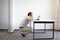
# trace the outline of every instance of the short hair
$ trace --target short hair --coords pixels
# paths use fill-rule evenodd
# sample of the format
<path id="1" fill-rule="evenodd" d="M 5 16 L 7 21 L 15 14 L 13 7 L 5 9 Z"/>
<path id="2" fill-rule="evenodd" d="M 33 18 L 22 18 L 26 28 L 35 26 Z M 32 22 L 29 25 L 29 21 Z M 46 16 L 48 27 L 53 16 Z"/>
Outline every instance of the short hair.
<path id="1" fill-rule="evenodd" d="M 30 12 L 29 11 L 28 16 L 32 14 L 32 12 Z"/>

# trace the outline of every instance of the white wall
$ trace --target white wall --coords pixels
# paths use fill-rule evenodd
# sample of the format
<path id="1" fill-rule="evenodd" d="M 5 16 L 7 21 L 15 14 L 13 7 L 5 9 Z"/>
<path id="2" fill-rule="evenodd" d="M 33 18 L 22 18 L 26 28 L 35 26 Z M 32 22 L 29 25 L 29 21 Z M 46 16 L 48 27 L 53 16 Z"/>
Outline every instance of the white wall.
<path id="1" fill-rule="evenodd" d="M 15 29 L 18 29 L 19 27 L 19 25 L 22 20 L 25 16 L 25 14 L 26 16 L 29 11 L 33 12 L 33 15 L 35 19 L 39 14 L 40 16 L 40 18 L 43 19 L 53 19 L 51 20 L 55 19 L 55 14 L 54 7 L 55 9 L 54 0 L 14 0 L 14 4 L 13 13 L 13 24 Z M 48 28 L 50 28 L 49 26 Z"/>
<path id="2" fill-rule="evenodd" d="M 22 19 L 24 18 L 29 11 L 32 11 L 33 13 L 33 15 L 35 19 L 37 16 L 40 15 L 40 17 L 41 19 L 55 19 L 56 20 L 56 27 L 55 27 L 56 29 L 60 29 L 60 1 L 59 0 L 10 0 L 10 1 L 9 0 L 0 0 L 0 29 L 8 29 L 9 28 L 9 16 L 10 16 L 10 27 L 12 28 L 10 30 L 12 30 L 12 29 L 18 29 L 19 25 Z M 51 27 L 47 27 L 47 28 L 51 28 Z M 10 14 L 9 14 L 9 11 L 10 11 Z M 9 8 L 9 6 L 11 7 Z M 59 1 L 57 2 L 57 1 Z M 10 4 L 11 3 L 11 4 Z M 9 9 L 10 9 L 10 10 Z"/>
<path id="3" fill-rule="evenodd" d="M 57 25 L 57 29 L 60 30 L 60 0 L 57 0 L 57 23 L 56 21 Z"/>
<path id="4" fill-rule="evenodd" d="M 9 5 L 8 0 L 0 0 L 0 29 L 8 29 L 9 25 L 9 17 L 8 19 L 9 15 L 9 11 L 8 6 L 9 8 L 8 3 Z"/>

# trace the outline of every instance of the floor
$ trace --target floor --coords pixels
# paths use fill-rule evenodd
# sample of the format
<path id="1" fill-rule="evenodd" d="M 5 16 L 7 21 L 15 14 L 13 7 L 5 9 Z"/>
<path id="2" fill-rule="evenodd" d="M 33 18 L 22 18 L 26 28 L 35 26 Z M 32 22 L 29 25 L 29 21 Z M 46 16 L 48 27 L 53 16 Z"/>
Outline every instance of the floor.
<path id="1" fill-rule="evenodd" d="M 16 31 L 12 33 L 8 33 L 7 31 L 0 31 L 0 40 L 33 40 L 33 34 L 31 33 L 30 33 L 25 37 L 23 37 L 21 36 L 19 31 Z M 35 37 L 34 38 L 51 38 L 52 36 L 52 31 L 47 31 L 44 33 L 39 32 L 41 33 L 36 32 L 38 33 L 35 33 Z M 55 32 L 54 36 L 55 34 L 54 39 L 38 39 L 40 40 L 60 40 L 60 31 L 55 31 L 54 34 Z M 37 40 L 37 39 L 36 39 L 36 40 Z"/>

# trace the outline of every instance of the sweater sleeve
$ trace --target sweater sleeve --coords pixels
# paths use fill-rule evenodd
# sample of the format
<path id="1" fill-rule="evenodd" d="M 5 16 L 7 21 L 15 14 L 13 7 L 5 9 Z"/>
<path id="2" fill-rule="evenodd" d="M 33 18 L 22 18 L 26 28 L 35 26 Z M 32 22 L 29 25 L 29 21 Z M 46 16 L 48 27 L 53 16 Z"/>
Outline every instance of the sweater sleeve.
<path id="1" fill-rule="evenodd" d="M 33 20 L 33 18 L 28 16 L 29 21 L 30 20 Z"/>

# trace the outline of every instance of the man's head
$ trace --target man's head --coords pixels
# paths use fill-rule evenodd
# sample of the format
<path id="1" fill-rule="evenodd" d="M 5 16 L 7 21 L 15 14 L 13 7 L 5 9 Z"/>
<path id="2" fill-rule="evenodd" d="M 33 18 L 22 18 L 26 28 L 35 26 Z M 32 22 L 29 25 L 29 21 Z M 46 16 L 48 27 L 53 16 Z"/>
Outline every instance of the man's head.
<path id="1" fill-rule="evenodd" d="M 32 16 L 32 12 L 28 12 L 28 16 Z"/>

